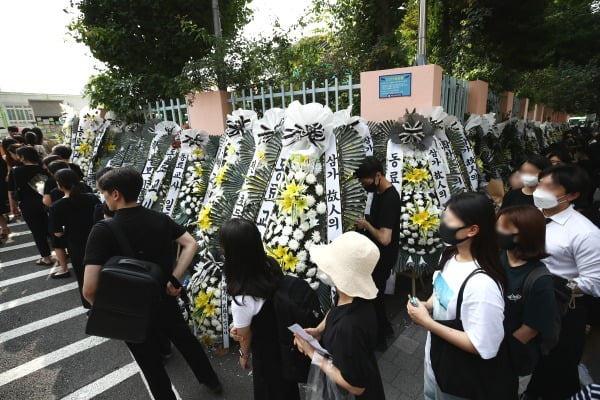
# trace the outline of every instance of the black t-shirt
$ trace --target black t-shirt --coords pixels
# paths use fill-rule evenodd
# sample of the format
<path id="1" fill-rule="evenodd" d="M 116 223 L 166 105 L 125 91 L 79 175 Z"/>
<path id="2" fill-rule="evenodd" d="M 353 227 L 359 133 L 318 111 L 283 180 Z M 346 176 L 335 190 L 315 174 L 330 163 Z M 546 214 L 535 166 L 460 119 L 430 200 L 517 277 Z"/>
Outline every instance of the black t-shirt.
<path id="1" fill-rule="evenodd" d="M 508 262 L 506 252 L 502 252 L 500 257 L 507 274 L 507 283 L 505 295 L 505 318 L 504 322 L 505 332 L 512 333 L 524 324 L 539 332 L 538 337 L 531 340 L 527 345 L 523 345 L 511 335 L 509 337 L 512 347 L 517 349 L 516 353 L 520 353 L 520 362 L 519 376 L 531 374 L 540 356 L 539 344 L 541 336 L 552 334 L 554 327 L 553 323 L 556 310 L 556 303 L 552 276 L 543 276 L 536 280 L 525 297 L 523 290 L 523 286 L 529 273 L 536 268 L 545 266 L 542 261 L 530 261 L 520 267 L 511 267 Z"/>
<path id="2" fill-rule="evenodd" d="M 84 178 L 84 175 L 79 165 L 73 163 L 69 163 L 69 165 L 70 169 L 77 173 L 81 180 L 82 179 Z"/>
<path id="3" fill-rule="evenodd" d="M 78 199 L 62 198 L 54 202 L 49 208 L 49 231 L 51 234 L 64 231 L 64 236 L 69 243 L 85 243 L 94 223 L 93 216 L 95 206 L 101 202 L 95 195 L 87 193 L 82 193 Z"/>
<path id="4" fill-rule="evenodd" d="M 327 316 L 326 326 L 323 333 L 322 344 L 332 355 L 333 363 L 340 371 L 344 379 L 352 386 L 366 389 L 362 396 L 357 396 L 356 399 L 369 400 L 384 400 L 385 396 L 382 382 L 375 354 L 375 349 L 377 338 L 377 326 L 374 306 L 372 302 L 359 298 L 355 298 L 352 303 L 331 308 Z"/>
<path id="5" fill-rule="evenodd" d="M 19 202 L 28 203 L 41 203 L 42 197 L 43 186 L 48 177 L 46 172 L 40 165 L 19 165 L 12 168 L 9 174 L 8 186 L 8 190 L 13 192 L 17 190 L 19 198 Z"/>
<path id="6" fill-rule="evenodd" d="M 367 234 L 374 243 L 378 246 L 380 253 L 380 258 L 377 265 L 386 268 L 392 267 L 396 262 L 399 248 L 400 214 L 401 205 L 400 202 L 400 197 L 394 186 L 391 186 L 380 194 L 374 193 L 369 215 L 367 219 L 375 229 L 386 228 L 392 229 L 392 235 L 390 245 L 384 246 L 374 238 Z"/>
<path id="7" fill-rule="evenodd" d="M 57 184 L 55 179 L 51 176 L 49 176 L 44 185 L 43 195 L 50 195 L 52 191 L 52 190 L 57 188 Z"/>
<path id="8" fill-rule="evenodd" d="M 522 205 L 534 205 L 533 195 L 527 195 L 523 193 L 522 189 L 513 189 L 506 193 L 504 197 L 502 202 L 501 209 L 513 206 Z"/>
<path id="9" fill-rule="evenodd" d="M 172 273 L 176 256 L 173 242 L 186 232 L 184 227 L 176 223 L 169 217 L 162 213 L 139 206 L 132 208 L 127 208 L 116 211 L 114 219 L 118 224 L 124 235 L 128 239 L 131 246 L 136 253 L 136 258 L 156 263 L 162 267 L 167 279 Z M 87 242 L 84 261 L 84 265 L 104 265 L 111 257 L 124 255 L 112 233 L 107 226 L 102 223 L 97 223 L 92 229 Z"/>
<path id="10" fill-rule="evenodd" d="M 51 199 L 52 204 L 53 203 L 60 199 L 64 198 L 64 193 L 57 188 L 59 187 L 55 187 L 48 193 Z M 88 185 L 84 183 L 81 183 L 81 192 L 84 193 L 93 193 L 93 192 L 92 188 Z"/>

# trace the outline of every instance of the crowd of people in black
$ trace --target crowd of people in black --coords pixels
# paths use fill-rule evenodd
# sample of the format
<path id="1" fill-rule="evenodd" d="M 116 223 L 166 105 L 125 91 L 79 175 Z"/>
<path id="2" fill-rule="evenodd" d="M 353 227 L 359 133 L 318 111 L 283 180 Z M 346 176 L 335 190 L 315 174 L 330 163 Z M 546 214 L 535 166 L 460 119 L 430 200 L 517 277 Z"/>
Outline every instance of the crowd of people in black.
<path id="1" fill-rule="evenodd" d="M 406 308 L 411 319 L 428 331 L 424 360 L 424 399 L 567 399 L 577 395 L 588 376 L 585 364 L 592 354 L 598 354 L 600 333 L 600 214 L 597 194 L 600 183 L 600 135 L 578 130 L 565 134 L 564 141 L 548 148 L 542 155 L 530 155 L 506 180 L 510 188 L 498 206 L 484 193 L 464 193 L 449 199 L 440 222 L 439 234 L 446 247 L 433 277 L 433 294 L 426 300 L 409 296 Z M 314 314 L 314 326 L 304 326 L 304 334 L 294 333 L 292 349 L 273 345 L 280 342 L 283 272 L 265 253 L 260 234 L 253 222 L 233 218 L 221 227 L 219 237 L 232 316 L 231 337 L 240 343 L 240 367 L 253 370 L 255 400 L 300 399 L 298 381 L 287 374 L 286 360 L 299 360 L 284 353 L 290 350 L 307 357 L 310 374 L 300 374 L 308 384 L 307 399 L 385 399 L 385 395 L 375 353 L 386 349 L 386 339 L 394 334 L 385 309 L 384 290 L 399 251 L 400 195 L 386 177 L 381 161 L 368 156 L 354 174 L 366 191 L 374 194 L 366 218 L 356 221 L 356 231 L 346 232 L 329 244 L 312 246 L 309 250 L 322 283 L 332 287 L 333 306 L 325 316 Z M 82 171 L 70 161 L 71 150 L 62 144 L 48 149 L 39 130 L 20 131 L 11 129 L 0 145 L 0 223 L 2 240 L 9 238 L 8 215 L 22 216 L 32 233 L 40 256 L 38 266 L 58 265 L 61 269 L 51 276 L 57 280 L 69 276 L 68 256 L 78 281 L 84 307 L 93 309 L 101 289 L 101 270 L 116 256 L 123 255 L 124 246 L 109 225 L 97 221 L 109 218 L 130 244 L 134 257 L 160 266 L 161 299 L 153 307 L 153 317 L 142 342 L 126 342 L 145 376 L 155 399 L 176 399 L 161 356 L 171 341 L 180 351 L 199 381 L 216 394 L 224 390 L 201 345 L 190 331 L 175 298 L 185 295 L 180 285 L 199 247 L 190 233 L 163 214 L 142 207 L 137 201 L 144 180 L 132 167 L 99 170 L 96 185 L 103 203 L 83 181 Z M 300 302 L 282 306 L 288 310 L 302 311 Z"/>

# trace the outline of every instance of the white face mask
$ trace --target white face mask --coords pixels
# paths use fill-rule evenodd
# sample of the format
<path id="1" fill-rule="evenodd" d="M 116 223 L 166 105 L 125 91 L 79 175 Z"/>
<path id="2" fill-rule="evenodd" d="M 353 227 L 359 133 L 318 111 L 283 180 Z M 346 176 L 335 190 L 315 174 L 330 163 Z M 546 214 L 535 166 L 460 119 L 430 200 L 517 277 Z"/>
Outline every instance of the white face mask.
<path id="1" fill-rule="evenodd" d="M 538 183 L 539 181 L 537 176 L 529 174 L 522 174 L 521 173 L 520 178 L 523 184 L 527 187 L 535 187 Z"/>
<path id="2" fill-rule="evenodd" d="M 328 275 L 320 270 L 319 269 L 316 275 L 317 279 L 318 279 L 324 284 L 331 287 L 335 287 L 334 283 Z"/>
<path id="3" fill-rule="evenodd" d="M 542 189 L 537 188 L 533 194 L 534 202 L 535 206 L 541 209 L 551 209 L 557 207 L 561 203 L 568 200 L 560 201 L 555 195 Z"/>

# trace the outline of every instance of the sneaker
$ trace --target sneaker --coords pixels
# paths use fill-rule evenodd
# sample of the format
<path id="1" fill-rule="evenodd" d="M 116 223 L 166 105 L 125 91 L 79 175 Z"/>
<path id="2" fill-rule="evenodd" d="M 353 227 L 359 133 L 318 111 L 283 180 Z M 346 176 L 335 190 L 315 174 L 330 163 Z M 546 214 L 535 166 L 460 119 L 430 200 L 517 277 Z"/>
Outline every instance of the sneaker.
<path id="1" fill-rule="evenodd" d="M 70 271 L 66 271 L 68 272 L 61 273 L 57 272 L 52 274 L 51 277 L 53 279 L 62 279 L 70 277 L 71 275 Z"/>
<path id="2" fill-rule="evenodd" d="M 581 362 L 578 366 L 579 380 L 581 385 L 583 386 L 587 386 L 594 383 L 593 379 L 590 374 L 588 368 L 582 363 Z"/>

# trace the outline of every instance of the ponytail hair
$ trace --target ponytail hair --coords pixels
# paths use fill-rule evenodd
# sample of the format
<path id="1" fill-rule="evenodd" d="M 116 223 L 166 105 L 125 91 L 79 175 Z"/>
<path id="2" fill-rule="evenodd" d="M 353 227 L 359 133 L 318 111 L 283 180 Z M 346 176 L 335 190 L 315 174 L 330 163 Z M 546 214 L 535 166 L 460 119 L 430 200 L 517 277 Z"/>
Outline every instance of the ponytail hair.
<path id="1" fill-rule="evenodd" d="M 76 201 L 80 199 L 82 192 L 82 184 L 78 175 L 73 170 L 69 169 L 59 169 L 54 175 L 55 180 L 60 186 L 69 191 L 69 199 Z"/>

